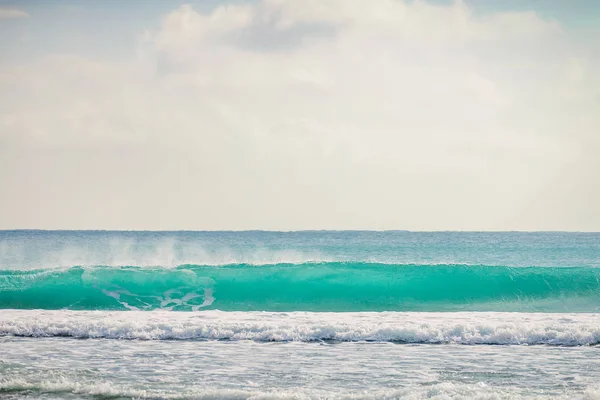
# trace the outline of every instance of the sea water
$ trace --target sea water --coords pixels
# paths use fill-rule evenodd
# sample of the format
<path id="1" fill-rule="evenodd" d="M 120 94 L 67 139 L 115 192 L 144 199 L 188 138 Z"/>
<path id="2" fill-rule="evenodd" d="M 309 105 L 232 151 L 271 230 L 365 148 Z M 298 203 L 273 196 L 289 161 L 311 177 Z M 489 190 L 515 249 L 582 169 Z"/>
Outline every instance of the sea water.
<path id="1" fill-rule="evenodd" d="M 524 399 L 529 398 L 600 399 L 600 233 L 502 233 L 322 231 L 318 232 L 182 232 L 0 231 L 0 398 L 279 398 Z"/>

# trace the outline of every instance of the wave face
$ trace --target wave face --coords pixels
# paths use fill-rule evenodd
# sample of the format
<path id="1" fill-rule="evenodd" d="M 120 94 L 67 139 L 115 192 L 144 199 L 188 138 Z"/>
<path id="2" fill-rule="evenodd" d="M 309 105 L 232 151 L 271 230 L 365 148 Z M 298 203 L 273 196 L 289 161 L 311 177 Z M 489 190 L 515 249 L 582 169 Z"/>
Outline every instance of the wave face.
<path id="1" fill-rule="evenodd" d="M 395 312 L 373 313 L 318 313 L 302 312 L 280 313 L 258 312 L 231 312 L 209 311 L 201 313 L 139 312 L 50 311 L 46 310 L 5 310 L 0 325 L 0 336 L 35 337 L 54 337 L 157 340 L 225 340 L 232 341 L 249 340 L 261 342 L 308 342 L 321 341 L 344 342 L 368 341 L 377 342 L 474 345 L 480 344 L 495 345 L 529 345 L 584 346 L 600 344 L 600 314 L 482 313 L 401 313 Z"/>
<path id="2" fill-rule="evenodd" d="M 112 310 L 155 310 L 192 311 L 214 309 L 227 311 L 488 311 L 563 312 L 594 312 L 600 310 L 600 269 L 585 267 L 523 267 L 456 265 L 404 265 L 356 262 L 329 262 L 321 263 L 253 265 L 243 264 L 216 266 L 186 265 L 174 268 L 108 267 L 74 267 L 66 269 L 28 270 L 0 270 L 0 308 L 33 309 Z"/>
<path id="3" fill-rule="evenodd" d="M 600 310 L 600 233 L 558 233 L 406 232 L 330 231 L 316 232 L 136 232 L 84 231 L 0 231 L 0 309 L 151 310 L 194 311 L 216 309 L 230 311 L 508 311 L 535 312 L 594 312 Z"/>

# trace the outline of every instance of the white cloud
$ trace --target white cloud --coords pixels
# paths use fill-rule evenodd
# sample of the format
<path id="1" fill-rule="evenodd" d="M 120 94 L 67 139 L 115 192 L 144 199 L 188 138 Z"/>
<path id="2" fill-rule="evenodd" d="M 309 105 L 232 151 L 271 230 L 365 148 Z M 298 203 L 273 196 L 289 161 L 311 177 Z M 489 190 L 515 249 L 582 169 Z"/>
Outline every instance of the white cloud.
<path id="1" fill-rule="evenodd" d="M 0 72 L 0 142 L 11 148 L 11 171 L 0 176 L 13 191 L 0 200 L 0 210 L 20 209 L 2 216 L 6 225 L 133 228 L 276 229 L 334 228 L 409 229 L 599 229 L 600 218 L 588 198 L 600 199 L 600 190 L 585 172 L 596 166 L 593 156 L 600 148 L 599 80 L 587 71 L 598 69 L 598 60 L 588 57 L 587 48 L 574 50 L 575 35 L 531 12 L 475 16 L 460 0 L 448 6 L 390 0 L 374 0 L 366 7 L 345 0 L 265 1 L 220 7 L 206 14 L 184 5 L 165 16 L 158 30 L 144 32 L 135 59 L 125 63 L 87 60 L 77 56 L 55 56 Z M 587 202 L 572 219 L 566 208 L 585 197 Z M 557 199 L 545 206 L 547 195 Z"/>
<path id="2" fill-rule="evenodd" d="M 6 8 L 0 8 L 0 19 L 26 18 L 30 16 L 30 15 L 24 11 L 18 9 Z"/>

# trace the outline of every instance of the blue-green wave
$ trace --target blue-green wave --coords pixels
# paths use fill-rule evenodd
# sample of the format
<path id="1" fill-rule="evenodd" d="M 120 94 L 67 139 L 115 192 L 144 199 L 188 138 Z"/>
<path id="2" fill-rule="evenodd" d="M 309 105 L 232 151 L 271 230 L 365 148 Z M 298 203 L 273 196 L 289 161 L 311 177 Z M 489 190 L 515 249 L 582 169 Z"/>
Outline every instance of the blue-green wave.
<path id="1" fill-rule="evenodd" d="M 0 308 L 39 309 L 110 310 L 133 309 L 145 310 L 164 309 L 179 311 L 214 309 L 229 311 L 491 311 L 589 312 L 600 310 L 600 269 L 585 267 L 524 267 L 445 265 L 395 265 L 372 263 L 325 263 L 257 265 L 240 264 L 221 266 L 184 265 L 176 268 L 106 267 L 101 266 L 27 271 L 21 270 L 0 270 Z"/>

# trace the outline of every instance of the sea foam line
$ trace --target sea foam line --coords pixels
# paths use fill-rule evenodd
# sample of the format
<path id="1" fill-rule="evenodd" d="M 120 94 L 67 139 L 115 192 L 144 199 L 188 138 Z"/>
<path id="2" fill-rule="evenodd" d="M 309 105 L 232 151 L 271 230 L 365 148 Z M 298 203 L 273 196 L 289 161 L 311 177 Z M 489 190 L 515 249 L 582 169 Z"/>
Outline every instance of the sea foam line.
<path id="1" fill-rule="evenodd" d="M 0 336 L 90 338 L 156 340 L 250 340 L 264 342 L 304 342 L 321 341 L 344 342 L 365 341 L 407 343 L 481 345 L 544 345 L 565 346 L 600 345 L 600 314 L 476 313 L 408 313 L 394 312 L 372 313 L 319 313 L 301 312 L 281 313 L 259 312 L 228 312 L 212 311 L 181 313 L 160 311 L 146 312 L 129 311 L 121 312 L 87 311 L 0 310 Z"/>
<path id="2" fill-rule="evenodd" d="M 309 390 L 305 389 L 282 391 L 283 390 L 272 391 L 228 389 L 218 388 L 194 388 L 187 390 L 175 390 L 137 389 L 108 382 L 82 382 L 64 378 L 41 382 L 29 382 L 21 378 L 17 379 L 4 379 L 0 377 L 0 393 L 9 393 L 30 392 L 59 394 L 64 393 L 103 397 L 110 397 L 142 399 L 197 400 L 206 399 L 249 400 L 276 400 L 309 399 L 320 400 L 324 399 L 355 400 L 395 399 L 418 400 L 428 399 L 433 400 L 463 399 L 492 400 L 543 400 L 557 397 L 550 395 L 531 395 L 512 388 L 501 388 L 493 387 L 483 384 L 456 384 L 448 382 L 438 383 L 433 385 L 371 391 L 340 393 L 333 393 L 320 390 Z M 559 397 L 575 400 L 600 400 L 600 390 L 596 387 L 589 387 L 579 393 L 571 393 L 566 397 Z"/>

